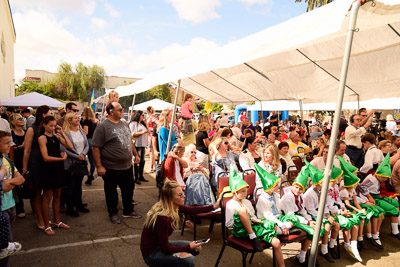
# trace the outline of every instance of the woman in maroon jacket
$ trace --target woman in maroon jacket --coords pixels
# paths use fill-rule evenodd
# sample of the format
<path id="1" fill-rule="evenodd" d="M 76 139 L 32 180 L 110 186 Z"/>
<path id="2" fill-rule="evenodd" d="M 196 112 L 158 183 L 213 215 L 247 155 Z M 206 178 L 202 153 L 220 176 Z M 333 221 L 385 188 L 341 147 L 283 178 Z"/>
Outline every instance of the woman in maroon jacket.
<path id="1" fill-rule="evenodd" d="M 198 244 L 193 241 L 169 241 L 168 238 L 179 225 L 179 210 L 184 213 L 184 202 L 185 196 L 180 185 L 174 181 L 166 180 L 161 192 L 160 201 L 153 205 L 147 216 L 142 233 L 140 247 L 145 262 L 150 266 L 194 266 L 195 262 L 195 257 L 201 249 L 201 244 Z M 207 206 L 198 206 L 198 212 L 208 212 L 219 207 L 220 199 L 213 205 Z"/>
<path id="2" fill-rule="evenodd" d="M 172 151 L 168 153 L 168 156 L 165 162 L 164 167 L 164 179 L 174 180 L 180 184 L 184 189 L 185 187 L 185 183 L 183 179 L 184 177 L 183 178 L 184 169 L 188 167 L 188 163 L 183 159 L 182 158 L 184 154 L 185 150 L 185 147 L 177 144 L 176 144 L 172 147 Z"/>

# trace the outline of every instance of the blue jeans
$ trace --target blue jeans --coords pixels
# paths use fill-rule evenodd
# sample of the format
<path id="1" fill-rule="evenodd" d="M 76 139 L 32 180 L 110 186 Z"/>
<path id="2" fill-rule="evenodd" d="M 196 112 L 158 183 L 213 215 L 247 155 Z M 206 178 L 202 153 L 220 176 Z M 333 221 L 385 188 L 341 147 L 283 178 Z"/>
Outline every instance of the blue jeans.
<path id="1" fill-rule="evenodd" d="M 159 248 L 155 249 L 150 255 L 145 258 L 144 259 L 147 265 L 152 266 L 168 266 L 191 267 L 195 265 L 195 257 L 200 253 L 196 250 L 193 250 L 189 252 L 192 256 L 185 258 L 181 258 L 172 254 L 166 254 L 162 252 L 161 252 Z M 175 246 L 184 246 L 190 244 L 190 241 L 169 241 L 169 244 Z"/>

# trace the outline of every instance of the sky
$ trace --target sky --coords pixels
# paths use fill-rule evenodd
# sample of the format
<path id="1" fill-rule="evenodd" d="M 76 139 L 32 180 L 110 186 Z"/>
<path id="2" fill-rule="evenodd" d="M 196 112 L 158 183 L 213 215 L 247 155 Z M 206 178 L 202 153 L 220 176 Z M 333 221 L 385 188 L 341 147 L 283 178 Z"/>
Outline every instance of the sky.
<path id="1" fill-rule="evenodd" d="M 295 0 L 133 0 L 129 1 L 115 0 L 9 0 L 11 7 L 16 32 L 15 57 L 15 78 L 18 83 L 25 75 L 25 69 L 38 69 L 56 72 L 60 62 L 68 62 L 74 65 L 79 62 L 89 65 L 96 64 L 104 67 L 107 75 L 140 78 L 149 73 L 196 54 L 225 45 L 304 13 L 306 9 L 306 3 L 295 3 Z"/>

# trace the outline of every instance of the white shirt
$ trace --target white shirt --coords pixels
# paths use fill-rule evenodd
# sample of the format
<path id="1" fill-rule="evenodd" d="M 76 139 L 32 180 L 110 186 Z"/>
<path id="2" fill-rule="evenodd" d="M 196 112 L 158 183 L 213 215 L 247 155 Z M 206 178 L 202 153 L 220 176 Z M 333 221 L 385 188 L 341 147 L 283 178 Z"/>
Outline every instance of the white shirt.
<path id="1" fill-rule="evenodd" d="M 325 166 L 326 168 L 326 163 L 324 161 L 322 155 L 321 157 L 317 157 L 313 159 L 310 163 L 310 164 L 316 168 L 321 171 L 324 171 Z M 337 157 L 334 157 L 333 163 L 336 167 L 341 168 L 339 160 L 338 161 Z"/>
<path id="2" fill-rule="evenodd" d="M 386 130 L 392 132 L 394 134 L 398 133 L 397 132 L 397 123 L 394 121 L 387 121 L 386 124 Z"/>
<path id="3" fill-rule="evenodd" d="M 283 196 L 280 201 L 280 208 L 285 214 L 286 215 L 290 215 L 290 214 L 294 215 L 298 215 L 298 217 L 300 221 L 300 223 L 304 224 L 308 224 L 308 221 L 312 220 L 311 216 L 308 214 L 304 207 L 304 204 L 302 205 L 300 211 L 295 203 L 295 198 L 292 191 L 290 191 Z M 299 198 L 303 198 L 303 194 L 300 195 Z"/>
<path id="4" fill-rule="evenodd" d="M 346 127 L 345 134 L 345 142 L 347 146 L 354 146 L 360 149 L 362 148 L 361 136 L 365 134 L 366 133 L 366 129 L 363 127 L 359 127 L 358 130 L 355 126 L 351 125 L 348 125 L 350 126 Z"/>
<path id="5" fill-rule="evenodd" d="M 288 171 L 290 166 L 296 166 L 293 161 L 287 153 L 285 156 L 280 155 L 280 159 L 284 159 L 286 163 L 286 170 L 285 174 L 287 177 Z"/>
<path id="6" fill-rule="evenodd" d="M 309 214 L 313 216 L 317 216 L 318 215 L 319 201 L 320 200 L 319 197 L 320 191 L 318 194 L 314 186 L 310 186 L 312 187 L 308 188 L 304 195 L 304 206 L 308 213 Z M 325 212 L 326 214 L 326 210 L 325 208 Z"/>
<path id="7" fill-rule="evenodd" d="M 233 217 L 236 212 L 238 212 L 241 207 L 240 203 L 234 199 L 230 199 L 226 205 L 226 210 L 225 214 L 226 222 L 226 227 L 228 227 L 228 228 L 233 226 L 234 219 Z M 250 201 L 246 199 L 244 199 L 241 201 L 244 207 L 246 207 L 247 210 L 251 217 L 252 218 L 256 218 L 254 209 Z"/>
<path id="8" fill-rule="evenodd" d="M 174 158 L 175 170 L 175 177 L 177 182 L 182 186 L 186 185 L 185 184 L 181 175 L 180 169 L 180 165 L 179 160 L 175 159 Z"/>
<path id="9" fill-rule="evenodd" d="M 384 158 L 383 154 L 381 150 L 377 149 L 375 145 L 373 145 L 367 149 L 365 156 L 364 163 L 364 165 L 360 168 L 360 172 L 365 173 L 366 173 L 372 169 L 374 164 L 380 164 L 383 162 Z"/>
<path id="10" fill-rule="evenodd" d="M 79 130 L 75 132 L 74 131 L 70 131 L 70 134 L 73 140 L 74 146 L 78 154 L 81 154 L 84 149 L 85 145 L 85 141 L 83 136 L 81 132 Z"/>
<path id="11" fill-rule="evenodd" d="M 364 191 L 368 192 L 368 194 L 372 193 L 373 194 L 379 194 L 380 192 L 380 184 L 379 180 L 374 176 L 375 175 L 369 174 L 360 185 L 364 190 Z"/>
<path id="12" fill-rule="evenodd" d="M 242 152 L 239 156 L 239 163 L 243 171 L 250 169 L 255 169 L 255 167 L 254 165 L 255 161 L 251 153 L 246 148 L 246 150 Z M 254 152 L 261 158 L 261 153 L 257 151 Z"/>

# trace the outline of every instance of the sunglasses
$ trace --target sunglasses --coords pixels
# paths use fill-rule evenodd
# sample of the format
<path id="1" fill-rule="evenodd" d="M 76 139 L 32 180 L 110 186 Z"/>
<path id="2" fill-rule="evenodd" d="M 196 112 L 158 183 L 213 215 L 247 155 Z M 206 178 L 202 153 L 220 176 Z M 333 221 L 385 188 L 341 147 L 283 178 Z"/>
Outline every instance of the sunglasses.
<path id="1" fill-rule="evenodd" d="M 225 145 L 228 145 L 230 143 L 228 142 L 224 142 Z"/>
<path id="2" fill-rule="evenodd" d="M 177 195 L 177 196 L 181 198 L 185 196 L 186 195 L 182 192 Z"/>
<path id="3" fill-rule="evenodd" d="M 196 151 L 192 151 L 189 153 L 193 154 L 196 154 Z"/>
<path id="4" fill-rule="evenodd" d="M 79 109 L 72 109 L 73 112 L 79 112 Z"/>
<path id="5" fill-rule="evenodd" d="M 122 112 L 124 110 L 121 108 L 119 109 L 112 109 L 115 111 Z"/>
<path id="6" fill-rule="evenodd" d="M 23 121 L 23 118 L 21 117 L 16 119 L 18 121 Z"/>

